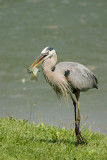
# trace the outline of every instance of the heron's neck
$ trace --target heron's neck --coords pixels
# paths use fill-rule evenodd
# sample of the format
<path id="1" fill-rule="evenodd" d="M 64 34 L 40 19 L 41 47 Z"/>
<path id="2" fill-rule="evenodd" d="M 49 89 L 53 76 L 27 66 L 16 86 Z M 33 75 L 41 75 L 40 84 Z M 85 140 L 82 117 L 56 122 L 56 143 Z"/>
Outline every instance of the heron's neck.
<path id="1" fill-rule="evenodd" d="M 58 72 L 58 69 L 54 69 L 56 70 L 52 71 L 52 66 L 53 68 L 56 64 L 57 60 L 57 56 L 56 54 L 54 55 L 50 58 L 45 61 L 42 65 L 43 73 L 45 78 L 48 83 L 52 86 L 56 93 L 58 93 L 63 94 L 66 98 L 67 92 L 68 89 L 69 91 L 68 84 L 68 83 L 64 75 L 64 73 L 63 75 L 61 71 L 60 73 L 60 69 Z"/>
<path id="2" fill-rule="evenodd" d="M 53 71 L 51 70 L 53 66 L 54 67 L 56 65 L 57 59 L 57 55 L 56 54 L 54 55 L 50 58 L 46 60 L 45 61 L 42 65 L 43 71 L 43 73 L 44 71 L 46 75 L 47 74 Z"/>

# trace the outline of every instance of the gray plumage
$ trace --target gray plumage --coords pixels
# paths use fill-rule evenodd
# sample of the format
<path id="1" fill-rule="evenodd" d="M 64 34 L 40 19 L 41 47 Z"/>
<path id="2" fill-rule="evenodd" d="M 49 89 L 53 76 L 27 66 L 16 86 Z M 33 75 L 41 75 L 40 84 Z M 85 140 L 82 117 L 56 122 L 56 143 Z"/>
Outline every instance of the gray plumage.
<path id="1" fill-rule="evenodd" d="M 61 95 L 66 96 L 71 92 L 75 93 L 75 90 L 84 91 L 85 91 L 92 88 L 98 88 L 98 83 L 97 79 L 93 73 L 87 68 L 83 65 L 75 62 L 61 62 L 56 65 L 57 60 L 57 56 L 55 50 L 50 50 L 53 51 L 53 55 L 49 58 L 44 61 L 42 65 L 43 71 L 44 76 L 47 81 L 53 88 L 57 94 L 57 95 Z"/>
<path id="2" fill-rule="evenodd" d="M 67 78 L 67 79 L 71 88 L 73 89 L 77 89 L 81 91 L 85 91 L 92 88 L 97 88 L 98 90 L 98 84 L 97 86 L 98 82 L 97 79 L 93 73 L 87 68 L 83 65 L 75 62 L 62 62 L 58 64 L 57 63 L 55 71 L 57 72 L 58 70 L 62 70 L 63 75 L 64 74 L 68 71 L 68 74 L 64 76 Z M 71 67 L 71 71 L 70 69 Z"/>

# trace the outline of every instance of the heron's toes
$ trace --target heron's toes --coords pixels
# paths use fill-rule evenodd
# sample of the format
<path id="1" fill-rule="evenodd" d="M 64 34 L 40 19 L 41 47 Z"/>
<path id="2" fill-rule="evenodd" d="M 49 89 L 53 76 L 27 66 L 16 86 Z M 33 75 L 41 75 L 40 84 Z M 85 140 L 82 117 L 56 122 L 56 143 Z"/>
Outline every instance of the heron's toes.
<path id="1" fill-rule="evenodd" d="M 77 136 L 77 145 L 81 144 L 85 144 L 85 141 L 81 134 L 80 130 Z"/>

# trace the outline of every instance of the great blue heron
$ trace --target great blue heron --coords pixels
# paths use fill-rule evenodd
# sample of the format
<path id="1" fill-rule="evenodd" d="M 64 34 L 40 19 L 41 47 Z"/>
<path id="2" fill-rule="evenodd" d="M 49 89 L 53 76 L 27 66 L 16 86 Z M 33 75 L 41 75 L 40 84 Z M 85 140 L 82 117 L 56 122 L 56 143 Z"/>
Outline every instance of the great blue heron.
<path id="1" fill-rule="evenodd" d="M 80 127 L 80 117 L 79 102 L 80 92 L 82 91 L 86 91 L 89 89 L 93 88 L 97 88 L 98 90 L 98 83 L 97 79 L 93 73 L 87 68 L 83 65 L 75 62 L 60 62 L 60 63 L 56 65 L 57 60 L 57 56 L 56 52 L 53 48 L 49 47 L 47 47 L 42 50 L 42 51 L 39 58 L 31 65 L 34 67 L 38 66 L 42 61 L 42 69 L 44 76 L 46 80 L 52 87 L 57 94 L 57 95 L 61 95 L 65 97 L 69 94 L 73 102 L 75 115 L 75 131 L 77 139 L 77 144 L 85 142 L 84 141 L 84 140 L 79 129 Z M 75 96 L 77 101 L 78 111 L 78 115 L 77 117 L 76 110 L 76 102 L 74 98 L 73 97 L 73 93 Z"/>

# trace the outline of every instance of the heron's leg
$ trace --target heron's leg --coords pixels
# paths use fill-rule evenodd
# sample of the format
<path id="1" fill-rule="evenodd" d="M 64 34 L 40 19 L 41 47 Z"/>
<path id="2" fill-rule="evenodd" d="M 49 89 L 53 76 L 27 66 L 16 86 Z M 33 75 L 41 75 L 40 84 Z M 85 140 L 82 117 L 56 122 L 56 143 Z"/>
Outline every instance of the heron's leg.
<path id="1" fill-rule="evenodd" d="M 79 103 L 80 91 L 78 89 L 77 92 L 75 94 L 77 100 L 78 112 L 77 123 L 78 121 L 78 129 L 79 131 L 80 123 L 80 116 Z"/>
<path id="2" fill-rule="evenodd" d="M 74 107 L 75 119 L 75 131 L 77 139 L 77 145 L 80 143 L 84 143 L 84 140 L 82 136 L 80 130 L 79 132 L 80 118 L 79 105 L 79 97 L 80 93 L 78 91 L 78 94 L 76 94 L 77 103 L 78 107 L 78 116 L 77 118 L 76 111 L 76 103 L 71 93 L 70 92 L 70 96 L 73 102 Z M 77 98 L 78 96 L 78 100 Z"/>
<path id="3" fill-rule="evenodd" d="M 78 111 L 77 124 L 77 144 L 82 143 L 84 143 L 85 142 L 83 138 L 79 129 L 80 127 L 80 116 L 79 103 L 80 91 L 78 89 L 75 94 L 77 101 Z"/>
<path id="4" fill-rule="evenodd" d="M 77 137 L 77 131 L 78 129 L 77 124 L 77 120 L 76 107 L 76 103 L 72 95 L 72 93 L 70 93 L 70 96 L 73 102 L 74 108 L 75 120 L 75 132 Z"/>

